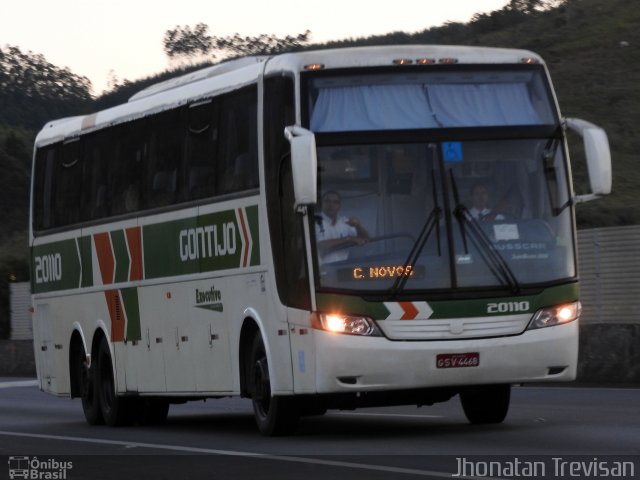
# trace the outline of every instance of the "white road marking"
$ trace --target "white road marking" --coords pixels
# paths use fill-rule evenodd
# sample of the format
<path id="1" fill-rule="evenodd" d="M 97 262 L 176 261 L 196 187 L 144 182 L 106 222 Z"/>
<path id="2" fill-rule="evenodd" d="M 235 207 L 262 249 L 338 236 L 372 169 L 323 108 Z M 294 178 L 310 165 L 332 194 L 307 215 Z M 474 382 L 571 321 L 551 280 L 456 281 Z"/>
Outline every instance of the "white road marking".
<path id="1" fill-rule="evenodd" d="M 452 479 L 452 472 L 446 472 L 423 470 L 389 466 L 319 459 L 248 452 L 191 447 L 184 446 L 124 441 L 82 437 L 65 436 L 29 433 L 5 431 L 0 431 L 0 436 L 8 436 L 84 443 L 122 446 L 126 448 L 145 448 L 171 451 L 251 458 L 277 461 L 317 465 L 332 467 L 347 468 L 395 473 L 420 476 L 426 476 Z M 473 479 L 476 477 L 455 477 L 463 479 Z"/>
<path id="2" fill-rule="evenodd" d="M 2 382 L 0 384 L 0 389 L 6 388 L 27 387 L 38 386 L 38 381 L 36 380 L 24 380 L 20 381 L 16 381 Z"/>
<path id="3" fill-rule="evenodd" d="M 376 413 L 354 412 L 335 412 L 329 414 L 332 415 L 357 416 L 366 416 L 385 417 L 408 418 L 418 418 L 422 419 L 429 418 L 445 418 L 444 416 L 438 415 L 428 415 L 406 414 L 398 414 Z"/>

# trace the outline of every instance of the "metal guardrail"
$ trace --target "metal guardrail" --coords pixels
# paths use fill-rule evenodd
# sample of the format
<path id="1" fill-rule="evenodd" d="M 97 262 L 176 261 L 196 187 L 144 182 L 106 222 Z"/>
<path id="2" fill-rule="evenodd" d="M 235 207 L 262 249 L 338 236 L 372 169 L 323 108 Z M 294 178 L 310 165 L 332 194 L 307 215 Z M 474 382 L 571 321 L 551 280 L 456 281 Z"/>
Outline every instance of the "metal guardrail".
<path id="1" fill-rule="evenodd" d="M 583 306 L 581 320 L 582 324 L 640 324 L 640 225 L 632 226 L 600 228 L 580 230 L 578 234 L 578 259 L 581 284 L 581 299 Z"/>

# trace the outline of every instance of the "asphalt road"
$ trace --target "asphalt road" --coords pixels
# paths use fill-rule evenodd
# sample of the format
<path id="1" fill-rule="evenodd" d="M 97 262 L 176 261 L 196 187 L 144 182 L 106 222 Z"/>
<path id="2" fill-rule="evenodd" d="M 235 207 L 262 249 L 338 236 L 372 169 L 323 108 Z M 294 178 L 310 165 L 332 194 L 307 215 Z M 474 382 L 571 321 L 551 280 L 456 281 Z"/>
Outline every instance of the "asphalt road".
<path id="1" fill-rule="evenodd" d="M 84 421 L 79 400 L 60 399 L 39 392 L 33 380 L 0 379 L 0 479 L 25 474 L 25 461 L 34 472 L 28 478 L 100 479 L 287 479 L 369 479 L 451 478 L 452 474 L 462 473 L 471 478 L 611 478 L 620 470 L 621 478 L 640 478 L 640 389 L 609 389 L 558 387 L 517 387 L 513 389 L 510 412 L 504 424 L 488 426 L 472 426 L 467 423 L 457 398 L 431 407 L 401 407 L 328 412 L 325 416 L 302 419 L 297 434 L 291 437 L 267 438 L 260 436 L 254 424 L 250 403 L 241 399 L 212 400 L 172 406 L 167 424 L 162 426 L 113 428 L 88 426 Z"/>

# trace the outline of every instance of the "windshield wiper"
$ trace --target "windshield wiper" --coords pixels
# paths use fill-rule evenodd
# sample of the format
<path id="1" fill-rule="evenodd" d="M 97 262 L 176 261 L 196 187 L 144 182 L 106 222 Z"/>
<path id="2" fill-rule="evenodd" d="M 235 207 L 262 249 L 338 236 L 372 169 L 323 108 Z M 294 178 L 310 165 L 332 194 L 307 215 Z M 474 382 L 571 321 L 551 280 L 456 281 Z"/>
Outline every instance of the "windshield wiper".
<path id="1" fill-rule="evenodd" d="M 510 287 L 513 293 L 517 293 L 521 290 L 517 279 L 508 264 L 495 248 L 491 240 L 484 231 L 477 220 L 471 214 L 467 208 L 460 200 L 456 182 L 451 169 L 450 174 L 454 198 L 456 205 L 454 211 L 454 215 L 458 221 L 461 232 L 465 254 L 469 254 L 465 226 L 469 227 L 468 229 L 472 243 L 480 253 L 483 260 L 497 279 Z"/>
<path id="2" fill-rule="evenodd" d="M 434 206 L 422 227 L 419 235 L 403 265 L 405 272 L 413 271 L 413 266 L 419 257 L 434 229 L 436 230 L 438 256 L 441 256 L 440 229 L 440 219 L 442 214 L 442 210 L 438 203 L 434 171 L 432 169 L 431 174 L 433 201 Z M 396 296 L 403 291 L 410 275 L 406 274 L 397 277 L 393 285 L 389 288 L 389 293 L 392 298 Z"/>

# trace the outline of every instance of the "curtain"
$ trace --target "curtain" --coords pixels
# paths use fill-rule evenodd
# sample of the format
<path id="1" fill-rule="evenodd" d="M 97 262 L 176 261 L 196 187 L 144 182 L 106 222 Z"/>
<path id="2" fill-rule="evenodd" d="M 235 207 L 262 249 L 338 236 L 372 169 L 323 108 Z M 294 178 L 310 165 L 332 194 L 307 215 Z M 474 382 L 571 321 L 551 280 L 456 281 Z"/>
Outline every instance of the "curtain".
<path id="1" fill-rule="evenodd" d="M 311 130 L 316 132 L 366 130 L 405 129 L 435 128 L 438 126 L 434 119 L 423 87 L 419 85 L 373 85 L 369 86 L 321 88 L 311 116 Z"/>
<path id="2" fill-rule="evenodd" d="M 430 85 L 428 89 L 432 106 L 436 117 L 443 127 L 469 127 L 492 126 L 527 125 L 543 123 L 534 109 L 530 99 L 527 87 L 524 83 L 497 83 L 495 84 L 442 84 Z"/>
<path id="3" fill-rule="evenodd" d="M 472 127 L 545 124 L 533 106 L 525 83 L 492 83 L 488 84 L 435 84 L 426 86 L 414 84 L 377 85 L 321 88 L 311 114 L 311 129 L 316 132 L 333 132 L 362 130 L 411 129 L 454 127 Z"/>

